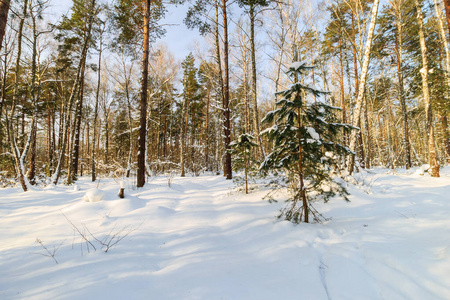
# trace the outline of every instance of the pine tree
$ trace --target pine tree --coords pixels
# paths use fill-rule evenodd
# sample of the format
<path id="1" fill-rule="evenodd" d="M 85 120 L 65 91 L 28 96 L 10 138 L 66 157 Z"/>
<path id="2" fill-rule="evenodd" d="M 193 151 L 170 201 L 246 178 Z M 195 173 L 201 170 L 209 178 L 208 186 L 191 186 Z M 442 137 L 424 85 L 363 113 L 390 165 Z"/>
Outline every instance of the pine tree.
<path id="1" fill-rule="evenodd" d="M 259 145 L 253 142 L 255 138 L 249 134 L 244 133 L 240 135 L 236 140 L 230 143 L 231 150 L 233 158 L 234 167 L 238 169 L 240 168 L 244 168 L 244 173 L 245 193 L 248 194 L 248 178 L 249 168 L 251 168 L 251 158 L 250 156 L 252 148 L 256 147 Z"/>
<path id="2" fill-rule="evenodd" d="M 289 89 L 278 93 L 284 97 L 276 103 L 276 109 L 268 113 L 262 121 L 263 123 L 276 124 L 260 133 L 267 136 L 274 144 L 273 150 L 261 165 L 261 170 L 268 171 L 281 171 L 284 176 L 284 180 L 291 195 L 289 199 L 289 203 L 279 216 L 295 223 L 303 221 L 308 224 L 310 213 L 316 221 L 320 221 L 320 215 L 311 205 L 312 201 L 320 199 L 327 201 L 335 195 L 339 195 L 347 199 L 348 193 L 342 184 L 333 178 L 332 174 L 337 165 L 337 155 L 355 155 L 350 150 L 336 141 L 340 130 L 344 129 L 348 131 L 354 127 L 342 123 L 338 123 L 335 112 L 342 109 L 327 105 L 319 101 L 315 104 L 307 101 L 306 94 L 311 94 L 317 97 L 326 93 L 296 82 Z M 312 68 L 300 63 L 294 63 L 287 73 L 297 81 L 299 76 L 304 74 Z"/>
<path id="3" fill-rule="evenodd" d="M 165 8 L 161 0 L 147 0 L 143 1 L 135 0 L 118 0 L 115 5 L 115 10 L 113 18 L 114 25 L 120 30 L 115 42 L 126 46 L 126 51 L 134 52 L 134 46 L 142 43 L 142 72 L 139 111 L 140 111 L 139 147 L 137 166 L 137 187 L 142 187 L 145 185 L 147 142 L 147 133 L 148 79 L 149 62 L 150 42 L 162 36 L 166 31 L 155 24 L 159 20 L 164 16 Z"/>
<path id="4" fill-rule="evenodd" d="M 183 116 L 181 140 L 180 144 L 181 146 L 180 158 L 181 172 L 181 177 L 185 177 L 186 155 L 189 152 L 191 153 L 191 157 L 190 161 L 191 169 L 195 174 L 198 174 L 198 170 L 195 166 L 197 162 L 195 160 L 196 155 L 195 151 L 194 142 L 195 137 L 200 129 L 199 126 L 201 125 L 203 116 L 202 111 L 202 107 L 204 104 L 202 101 L 200 85 L 197 79 L 197 74 L 198 70 L 195 66 L 195 59 L 192 53 L 190 53 L 183 62 L 182 65 L 184 71 L 183 84 L 184 91 L 182 95 L 183 99 Z M 189 133 L 191 140 L 190 151 L 188 149 L 188 130 L 189 126 L 191 129 Z"/>

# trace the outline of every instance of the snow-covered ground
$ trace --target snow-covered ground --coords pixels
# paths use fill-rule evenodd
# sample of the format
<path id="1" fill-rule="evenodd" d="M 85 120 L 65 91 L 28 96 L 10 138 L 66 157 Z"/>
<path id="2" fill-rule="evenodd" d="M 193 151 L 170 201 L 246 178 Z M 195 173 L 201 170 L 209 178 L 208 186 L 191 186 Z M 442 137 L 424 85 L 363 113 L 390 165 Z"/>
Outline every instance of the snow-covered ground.
<path id="1" fill-rule="evenodd" d="M 351 203 L 337 198 L 328 203 L 317 203 L 316 208 L 331 219 L 323 224 L 292 224 L 275 218 L 282 203 L 271 204 L 260 199 L 268 192 L 261 188 L 248 195 L 237 192 L 232 183 L 219 176 L 174 178 L 169 188 L 167 177 L 153 178 L 143 189 L 133 190 L 127 184 L 125 200 L 117 198 L 119 184 L 111 179 L 102 179 L 98 186 L 102 193 L 89 192 L 85 199 L 104 200 L 97 202 L 81 201 L 87 192 L 98 185 L 83 177 L 75 186 L 60 186 L 24 193 L 18 188 L 0 189 L 0 299 L 256 299 L 450 299 L 450 167 L 441 171 L 442 178 L 432 178 L 408 172 L 393 174 L 385 170 L 372 171 L 349 187 Z M 113 238 L 116 233 L 128 235 L 105 253 L 95 239 Z M 70 222 L 91 241 L 90 249 L 74 229 Z M 44 245 L 51 253 L 61 244 L 54 256 L 58 263 L 47 255 Z"/>

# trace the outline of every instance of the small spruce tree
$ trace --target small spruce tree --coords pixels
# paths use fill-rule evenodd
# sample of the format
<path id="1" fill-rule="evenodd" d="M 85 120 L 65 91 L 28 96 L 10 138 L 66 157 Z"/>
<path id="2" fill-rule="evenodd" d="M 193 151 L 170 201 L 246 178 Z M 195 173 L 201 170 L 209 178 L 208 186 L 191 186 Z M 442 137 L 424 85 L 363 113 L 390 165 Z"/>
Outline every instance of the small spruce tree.
<path id="1" fill-rule="evenodd" d="M 304 222 L 308 223 L 311 214 L 315 221 L 320 221 L 321 216 L 311 204 L 312 201 L 320 199 L 327 201 L 337 194 L 347 200 L 348 193 L 344 186 L 339 181 L 334 179 L 333 173 L 337 167 L 337 156 L 342 155 L 350 155 L 355 154 L 338 142 L 338 137 L 343 128 L 348 131 L 352 129 L 350 125 L 338 123 L 334 112 L 341 109 L 333 107 L 319 101 L 315 103 L 308 103 L 306 97 L 309 94 L 320 96 L 326 93 L 300 83 L 296 81 L 289 89 L 278 93 L 283 97 L 276 105 L 276 109 L 268 113 L 262 120 L 263 124 L 275 124 L 260 133 L 267 136 L 269 140 L 273 142 L 273 150 L 259 168 L 264 171 L 279 171 L 284 175 L 284 181 L 290 193 L 289 203 L 281 212 L 280 216 L 295 223 Z M 312 68 L 300 63 L 294 63 L 287 73 L 296 80 Z"/>
<path id="2" fill-rule="evenodd" d="M 239 135 L 237 139 L 230 143 L 231 150 L 230 151 L 233 156 L 234 167 L 239 169 L 244 167 L 244 173 L 245 193 L 248 194 L 248 178 L 249 170 L 251 167 L 252 162 L 250 156 L 252 148 L 259 146 L 253 142 L 255 138 L 249 134 L 245 133 Z"/>

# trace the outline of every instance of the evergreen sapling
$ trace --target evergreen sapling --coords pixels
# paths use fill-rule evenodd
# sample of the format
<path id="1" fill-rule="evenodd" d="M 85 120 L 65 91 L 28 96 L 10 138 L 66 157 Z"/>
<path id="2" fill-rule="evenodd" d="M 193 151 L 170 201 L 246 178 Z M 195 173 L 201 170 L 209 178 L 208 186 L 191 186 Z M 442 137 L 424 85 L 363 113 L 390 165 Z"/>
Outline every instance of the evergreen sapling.
<path id="1" fill-rule="evenodd" d="M 284 175 L 283 179 L 289 191 L 290 196 L 288 200 L 289 204 L 281 211 L 280 217 L 295 223 L 304 222 L 308 223 L 310 214 L 318 222 L 323 218 L 311 204 L 315 200 L 328 200 L 338 194 L 348 201 L 347 197 L 348 193 L 340 180 L 334 176 L 338 167 L 338 155 L 355 155 L 352 151 L 338 143 L 339 134 L 342 130 L 349 131 L 356 128 L 349 125 L 338 123 L 335 113 L 339 108 L 331 106 L 319 101 L 312 103 L 307 103 L 307 94 L 318 97 L 327 93 L 298 82 L 299 75 L 305 75 L 306 71 L 313 68 L 297 62 L 288 69 L 288 75 L 294 78 L 295 83 L 287 90 L 277 93 L 283 97 L 276 104 L 276 109 L 268 113 L 261 122 L 272 126 L 260 133 L 266 135 L 273 144 L 272 152 L 266 158 L 259 168 L 263 171 L 277 172 Z"/>
<path id="2" fill-rule="evenodd" d="M 239 135 L 237 139 L 229 144 L 231 148 L 230 152 L 233 156 L 233 161 L 235 168 L 239 169 L 244 168 L 244 173 L 245 193 L 248 194 L 248 178 L 249 172 L 254 162 L 252 161 L 250 156 L 252 148 L 259 146 L 253 142 L 255 138 L 249 134 L 244 133 Z"/>

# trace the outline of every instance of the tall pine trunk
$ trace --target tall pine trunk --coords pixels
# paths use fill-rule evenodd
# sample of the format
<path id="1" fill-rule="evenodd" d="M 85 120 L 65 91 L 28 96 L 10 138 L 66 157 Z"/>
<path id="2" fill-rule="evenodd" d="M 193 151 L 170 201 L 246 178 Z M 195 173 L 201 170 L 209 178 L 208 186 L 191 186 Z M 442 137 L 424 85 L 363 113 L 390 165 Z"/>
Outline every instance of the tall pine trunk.
<path id="1" fill-rule="evenodd" d="M 256 136 L 260 149 L 263 160 L 265 159 L 265 152 L 260 134 L 259 115 L 258 109 L 257 92 L 257 79 L 256 60 L 255 37 L 255 20 L 256 16 L 255 9 L 255 4 L 250 4 L 249 12 L 250 16 L 250 39 L 251 51 L 252 73 L 252 96 L 254 112 L 254 128 Z"/>
<path id="2" fill-rule="evenodd" d="M 224 169 L 227 180 L 232 179 L 232 174 L 231 155 L 230 151 L 231 135 L 230 108 L 229 110 L 229 65 L 228 32 L 227 7 L 227 0 L 222 0 L 223 19 L 224 35 L 224 60 L 225 78 L 223 106 L 224 120 L 224 124 L 225 160 L 225 164 Z"/>
<path id="3" fill-rule="evenodd" d="M 143 36 L 144 34 L 143 45 L 142 72 L 141 92 L 140 99 L 140 118 L 139 141 L 138 163 L 137 168 L 137 187 L 143 187 L 145 184 L 146 162 L 146 153 L 147 119 L 147 99 L 148 77 L 149 51 L 149 24 L 150 10 L 151 0 L 145 0 L 144 11 L 144 29 Z"/>

